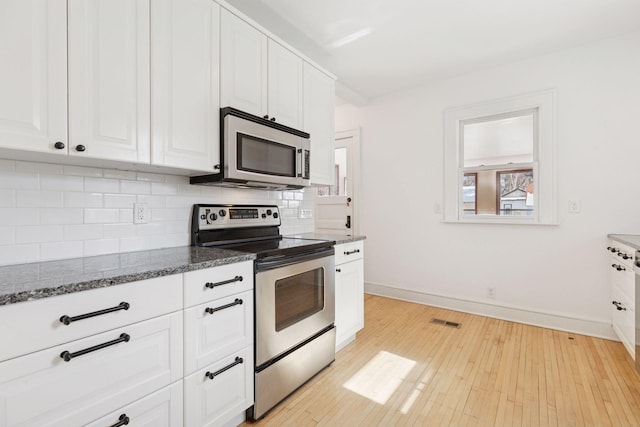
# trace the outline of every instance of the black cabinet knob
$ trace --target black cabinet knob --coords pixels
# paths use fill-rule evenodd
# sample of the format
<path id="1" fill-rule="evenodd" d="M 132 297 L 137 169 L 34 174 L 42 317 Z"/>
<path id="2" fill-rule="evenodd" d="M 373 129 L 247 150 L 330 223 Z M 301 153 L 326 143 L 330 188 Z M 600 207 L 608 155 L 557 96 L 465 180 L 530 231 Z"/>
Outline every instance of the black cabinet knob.
<path id="1" fill-rule="evenodd" d="M 270 120 L 270 121 L 275 122 L 276 120 L 275 116 L 274 118 L 273 116 Z"/>
<path id="2" fill-rule="evenodd" d="M 268 115 L 264 115 L 263 118 L 265 119 L 269 119 L 269 116 Z"/>
<path id="3" fill-rule="evenodd" d="M 76 151 L 81 152 L 82 152 L 86 151 L 86 147 L 83 145 L 78 145 L 75 147 Z"/>
<path id="4" fill-rule="evenodd" d="M 336 267 L 336 272 L 340 273 L 341 271 L 341 269 L 337 268 Z"/>
<path id="5" fill-rule="evenodd" d="M 65 144 L 62 142 L 59 141 L 54 144 L 54 146 L 55 148 L 60 150 L 65 148 Z"/>

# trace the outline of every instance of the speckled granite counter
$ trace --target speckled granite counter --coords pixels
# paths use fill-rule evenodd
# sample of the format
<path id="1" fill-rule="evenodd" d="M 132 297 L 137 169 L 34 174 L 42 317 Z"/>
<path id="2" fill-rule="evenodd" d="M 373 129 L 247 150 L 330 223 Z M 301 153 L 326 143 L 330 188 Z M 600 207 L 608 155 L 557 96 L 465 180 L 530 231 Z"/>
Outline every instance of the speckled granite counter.
<path id="1" fill-rule="evenodd" d="M 0 306 L 25 301 L 109 286 L 227 264 L 256 259 L 254 254 L 214 248 L 192 247 L 190 246 L 80 258 L 25 264 L 5 266 L 0 267 Z"/>
<path id="2" fill-rule="evenodd" d="M 627 245 L 637 250 L 640 250 L 640 235 L 632 235 L 614 234 L 610 234 L 607 236 L 611 239 Z"/>
<path id="3" fill-rule="evenodd" d="M 367 236 L 348 236 L 327 234 L 315 233 L 301 233 L 303 234 L 288 235 L 284 237 L 308 239 L 315 240 L 330 240 L 334 241 L 338 244 L 348 243 L 356 241 L 365 240 Z"/>

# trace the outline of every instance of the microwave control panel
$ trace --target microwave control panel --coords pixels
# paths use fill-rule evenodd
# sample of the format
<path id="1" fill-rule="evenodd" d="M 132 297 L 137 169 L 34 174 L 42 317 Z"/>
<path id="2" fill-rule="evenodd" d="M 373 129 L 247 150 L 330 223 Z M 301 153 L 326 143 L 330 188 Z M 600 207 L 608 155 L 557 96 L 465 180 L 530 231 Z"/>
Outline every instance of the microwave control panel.
<path id="1" fill-rule="evenodd" d="M 208 230 L 226 228 L 255 227 L 266 226 L 279 226 L 281 223 L 278 206 L 260 206 L 248 205 L 244 206 L 240 205 L 233 206 L 223 205 L 195 205 L 194 220 L 197 218 L 199 230 Z"/>

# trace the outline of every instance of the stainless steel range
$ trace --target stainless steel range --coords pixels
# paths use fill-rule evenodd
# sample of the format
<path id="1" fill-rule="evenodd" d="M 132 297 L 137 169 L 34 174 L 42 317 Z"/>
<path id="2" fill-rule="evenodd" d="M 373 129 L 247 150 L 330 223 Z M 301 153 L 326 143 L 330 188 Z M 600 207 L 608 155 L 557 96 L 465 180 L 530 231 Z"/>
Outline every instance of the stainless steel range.
<path id="1" fill-rule="evenodd" d="M 250 205 L 209 205 L 199 204 L 194 206 L 192 216 L 192 246 L 213 246 L 253 253 L 257 256 L 255 263 L 255 404 L 247 412 L 248 418 L 257 419 L 326 366 L 330 365 L 335 359 L 335 278 L 333 241 L 311 240 L 284 237 L 279 234 L 280 219 L 278 206 Z"/>

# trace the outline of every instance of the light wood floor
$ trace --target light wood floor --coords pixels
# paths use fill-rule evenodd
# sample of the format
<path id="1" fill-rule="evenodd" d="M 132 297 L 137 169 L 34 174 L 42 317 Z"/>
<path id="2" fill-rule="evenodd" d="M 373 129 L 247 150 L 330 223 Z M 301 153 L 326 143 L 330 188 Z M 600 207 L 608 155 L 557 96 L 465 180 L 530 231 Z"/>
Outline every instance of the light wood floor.
<path id="1" fill-rule="evenodd" d="M 358 334 L 357 340 L 337 354 L 336 361 L 256 423 L 246 422 L 243 426 L 442 426 L 520 426 L 640 426 L 640 377 L 633 368 L 632 361 L 621 343 L 378 297 L 365 295 L 365 329 Z M 460 330 L 430 323 L 432 317 L 462 323 Z"/>

